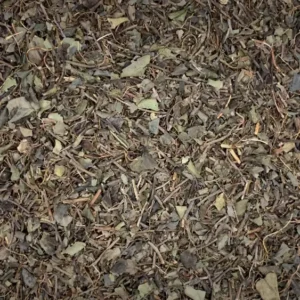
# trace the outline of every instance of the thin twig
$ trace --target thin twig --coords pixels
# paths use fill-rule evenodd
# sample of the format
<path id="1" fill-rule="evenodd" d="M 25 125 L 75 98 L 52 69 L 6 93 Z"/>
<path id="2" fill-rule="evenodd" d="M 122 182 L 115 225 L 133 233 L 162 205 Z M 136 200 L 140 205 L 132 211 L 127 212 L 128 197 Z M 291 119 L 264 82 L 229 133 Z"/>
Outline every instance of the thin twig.
<path id="1" fill-rule="evenodd" d="M 155 251 L 159 258 L 161 262 L 161 264 L 163 264 L 164 266 L 165 262 L 160 252 L 156 246 L 152 243 L 149 241 L 148 242 L 148 243 L 154 251 Z"/>

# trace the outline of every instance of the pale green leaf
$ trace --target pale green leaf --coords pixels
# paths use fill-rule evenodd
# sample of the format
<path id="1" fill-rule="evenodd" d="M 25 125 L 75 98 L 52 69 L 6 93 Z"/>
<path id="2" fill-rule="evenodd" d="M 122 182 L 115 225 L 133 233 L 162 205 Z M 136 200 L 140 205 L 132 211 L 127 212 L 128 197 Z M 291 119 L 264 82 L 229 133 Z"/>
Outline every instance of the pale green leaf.
<path id="1" fill-rule="evenodd" d="M 28 116 L 35 111 L 33 106 L 31 102 L 27 101 L 25 97 L 20 97 L 12 99 L 7 103 L 7 106 L 6 106 L 8 110 L 10 119 L 10 122 L 16 122 L 27 116 Z"/>
<path id="2" fill-rule="evenodd" d="M 114 29 L 121 24 L 130 20 L 126 17 L 121 17 L 119 18 L 107 18 L 107 19 L 111 26 L 111 29 Z"/>
<path id="3" fill-rule="evenodd" d="M 17 167 L 13 164 L 11 166 L 11 180 L 14 181 L 18 181 L 20 178 L 20 172 Z"/>
<path id="4" fill-rule="evenodd" d="M 20 131 L 24 138 L 25 137 L 32 137 L 33 135 L 32 130 L 24 127 L 20 127 Z"/>
<path id="5" fill-rule="evenodd" d="M 178 215 L 180 218 L 181 219 L 183 218 L 187 209 L 187 206 L 176 206 L 176 210 Z"/>
<path id="6" fill-rule="evenodd" d="M 217 90 L 220 90 L 223 86 L 223 81 L 219 80 L 215 80 L 209 79 L 207 83 L 209 85 L 213 87 Z"/>
<path id="7" fill-rule="evenodd" d="M 225 204 L 225 200 L 224 193 L 220 193 L 222 194 L 218 195 L 215 201 L 215 207 L 216 207 L 218 211 L 220 211 L 224 208 Z"/>
<path id="8" fill-rule="evenodd" d="M 153 286 L 151 285 L 147 282 L 144 283 L 138 286 L 138 290 L 140 295 L 142 298 L 150 294 L 153 290 Z"/>
<path id="9" fill-rule="evenodd" d="M 182 10 L 170 13 L 168 16 L 171 20 L 175 20 L 179 21 L 184 22 L 187 12 L 187 9 L 186 8 L 182 9 Z"/>
<path id="10" fill-rule="evenodd" d="M 197 290 L 190 286 L 186 286 L 184 292 L 186 296 L 193 300 L 205 300 L 205 298 L 206 292 L 205 292 L 201 290 Z"/>
<path id="11" fill-rule="evenodd" d="M 190 160 L 187 166 L 187 168 L 191 174 L 197 178 L 200 178 L 200 174 L 191 160 Z"/>
<path id="12" fill-rule="evenodd" d="M 236 203 L 236 208 L 235 206 L 236 210 L 237 216 L 243 216 L 246 211 L 247 207 L 248 200 L 242 200 Z"/>
<path id="13" fill-rule="evenodd" d="M 134 61 L 128 66 L 123 69 L 121 75 L 122 79 L 124 77 L 136 77 L 143 76 L 145 72 L 146 67 L 150 62 L 150 55 L 146 55 L 144 56 L 139 58 L 135 61 Z"/>
<path id="14" fill-rule="evenodd" d="M 73 256 L 79 252 L 83 249 L 85 248 L 86 244 L 82 242 L 76 242 L 74 243 L 70 246 L 66 247 L 68 248 L 66 249 L 61 253 L 66 254 L 67 254 L 71 256 Z"/>
<path id="15" fill-rule="evenodd" d="M 147 109 L 155 111 L 158 111 L 159 110 L 158 103 L 156 99 L 151 99 L 151 98 L 149 99 L 144 99 L 140 101 L 137 105 L 137 107 L 143 109 Z"/>
<path id="16" fill-rule="evenodd" d="M 15 79 L 11 77 L 7 77 L 2 86 L 0 90 L 0 91 L 4 93 L 5 92 L 6 92 L 12 87 L 17 85 L 17 83 Z"/>
<path id="17" fill-rule="evenodd" d="M 61 165 L 55 165 L 54 170 L 54 172 L 56 176 L 61 177 L 64 175 L 65 171 L 65 167 Z"/>

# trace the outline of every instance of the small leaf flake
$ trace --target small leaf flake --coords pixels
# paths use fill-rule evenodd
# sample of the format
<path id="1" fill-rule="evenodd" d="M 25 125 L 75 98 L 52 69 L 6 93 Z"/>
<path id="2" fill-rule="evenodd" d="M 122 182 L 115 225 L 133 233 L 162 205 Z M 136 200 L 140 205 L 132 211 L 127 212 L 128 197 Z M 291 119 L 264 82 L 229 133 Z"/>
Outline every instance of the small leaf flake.
<path id="1" fill-rule="evenodd" d="M 142 100 L 137 104 L 138 108 L 145 109 L 154 110 L 152 111 L 157 111 L 159 110 L 158 103 L 156 99 L 145 99 L 143 100 Z"/>
<path id="2" fill-rule="evenodd" d="M 121 75 L 122 78 L 127 77 L 136 77 L 143 76 L 145 72 L 146 68 L 146 67 L 150 62 L 150 55 L 146 55 L 144 56 L 139 58 L 135 61 L 134 61 L 128 66 L 123 69 Z"/>
<path id="3" fill-rule="evenodd" d="M 220 211 L 224 208 L 225 204 L 225 200 L 224 193 L 222 193 L 216 197 L 215 203 L 215 207 L 216 207 L 218 211 Z"/>
<path id="4" fill-rule="evenodd" d="M 128 21 L 130 20 L 126 17 L 122 17 L 118 18 L 107 18 L 107 19 L 111 26 L 111 29 L 114 29 L 123 23 Z"/>
<path id="5" fill-rule="evenodd" d="M 83 249 L 85 248 L 86 244 L 82 242 L 76 242 L 66 248 L 62 253 L 65 254 L 69 254 L 67 255 L 73 256 L 79 252 Z"/>

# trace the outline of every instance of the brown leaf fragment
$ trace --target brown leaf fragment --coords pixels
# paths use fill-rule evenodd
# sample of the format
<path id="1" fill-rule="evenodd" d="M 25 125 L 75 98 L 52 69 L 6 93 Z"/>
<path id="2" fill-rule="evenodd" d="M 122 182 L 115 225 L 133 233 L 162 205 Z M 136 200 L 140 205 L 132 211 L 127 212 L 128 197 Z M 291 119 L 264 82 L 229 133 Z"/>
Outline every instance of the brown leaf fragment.
<path id="1" fill-rule="evenodd" d="M 280 300 L 278 289 L 277 276 L 275 273 L 268 273 L 265 278 L 260 280 L 256 283 L 256 288 L 263 300 Z"/>

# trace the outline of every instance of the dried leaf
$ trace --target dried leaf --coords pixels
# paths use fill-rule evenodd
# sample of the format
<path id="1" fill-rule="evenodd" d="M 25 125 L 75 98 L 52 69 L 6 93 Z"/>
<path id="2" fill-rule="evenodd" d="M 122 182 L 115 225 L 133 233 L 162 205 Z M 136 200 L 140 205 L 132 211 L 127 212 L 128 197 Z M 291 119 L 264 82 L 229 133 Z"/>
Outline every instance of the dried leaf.
<path id="1" fill-rule="evenodd" d="M 145 109 L 154 110 L 152 111 L 157 111 L 159 110 L 158 103 L 156 99 L 145 99 L 143 100 L 142 100 L 137 104 L 138 108 Z"/>
<path id="2" fill-rule="evenodd" d="M 64 175 L 65 171 L 65 167 L 61 165 L 55 165 L 54 172 L 55 175 L 59 177 L 62 177 Z"/>
<path id="3" fill-rule="evenodd" d="M 150 55 L 146 55 L 144 56 L 139 58 L 135 61 L 134 61 L 128 66 L 123 69 L 121 75 L 122 79 L 124 77 L 136 77 L 143 76 L 145 72 L 146 68 L 146 67 L 150 62 Z"/>
<path id="4" fill-rule="evenodd" d="M 55 209 L 54 212 L 54 218 L 56 222 L 60 225 L 65 227 L 69 225 L 73 219 L 68 213 L 68 206 L 64 204 L 60 203 L 59 203 Z"/>
<path id="5" fill-rule="evenodd" d="M 9 122 L 13 123 L 18 121 L 28 116 L 34 112 L 35 110 L 32 104 L 25 99 L 25 97 L 18 97 L 20 98 L 15 98 L 9 101 L 7 104 L 6 108 L 8 109 L 9 115 Z"/>
<path id="6" fill-rule="evenodd" d="M 266 275 L 265 279 L 263 279 L 259 280 L 256 284 L 256 288 L 263 300 L 280 300 L 278 289 L 277 277 L 275 273 L 270 273 Z"/>
<path id="7" fill-rule="evenodd" d="M 86 247 L 86 243 L 82 242 L 76 242 L 66 248 L 62 253 L 63 254 L 67 254 L 71 256 L 73 256 L 79 252 Z"/>
<path id="8" fill-rule="evenodd" d="M 213 87 L 217 90 L 220 90 L 223 86 L 223 81 L 219 80 L 215 80 L 209 79 L 207 83 L 209 85 Z"/>
<path id="9" fill-rule="evenodd" d="M 224 208 L 226 202 L 225 201 L 224 193 L 222 193 L 216 197 L 215 204 L 215 206 L 219 212 L 220 211 Z"/>
<path id="10" fill-rule="evenodd" d="M 55 124 L 52 129 L 55 134 L 62 136 L 64 135 L 66 130 L 65 125 L 63 121 L 63 117 L 60 114 L 56 113 L 50 113 L 48 116 L 48 118 L 55 121 Z"/>
<path id="11" fill-rule="evenodd" d="M 20 131 L 24 138 L 25 137 L 32 137 L 33 135 L 32 130 L 24 127 L 20 127 Z"/>
<path id="12" fill-rule="evenodd" d="M 22 272 L 22 277 L 23 281 L 27 287 L 28 286 L 29 288 L 33 288 L 35 286 L 37 279 L 29 272 L 24 268 L 23 267 L 21 274 Z"/>
<path id="13" fill-rule="evenodd" d="M 176 206 L 176 210 L 179 217 L 181 219 L 183 218 L 187 209 L 187 206 Z"/>
<path id="14" fill-rule="evenodd" d="M 142 298 L 150 294 L 154 289 L 153 285 L 152 285 L 147 282 L 144 283 L 138 286 L 138 290 L 140 295 Z"/>
<path id="15" fill-rule="evenodd" d="M 229 238 L 228 234 L 224 234 L 222 235 L 218 238 L 218 240 L 217 244 L 218 250 L 219 250 L 223 249 L 225 247 L 227 243 Z"/>
<path id="16" fill-rule="evenodd" d="M 168 16 L 171 20 L 175 20 L 179 21 L 184 22 L 187 12 L 187 8 L 186 8 L 182 9 L 182 10 L 170 13 Z"/>
<path id="17" fill-rule="evenodd" d="M 186 296 L 193 300 L 205 300 L 205 298 L 206 292 L 205 292 L 201 290 L 197 290 L 192 287 L 187 285 L 186 287 L 185 285 L 185 289 L 184 292 Z"/>
<path id="18" fill-rule="evenodd" d="M 105 261 L 109 261 L 113 260 L 117 258 L 121 255 L 121 251 L 120 248 L 117 247 L 113 249 L 108 249 L 103 255 L 102 260 Z"/>
<path id="19" fill-rule="evenodd" d="M 130 164 L 129 166 L 132 171 L 140 173 L 144 171 L 151 170 L 155 169 L 157 167 L 157 163 L 156 162 L 150 154 L 146 153 L 144 153 L 143 156 L 138 157 L 133 160 Z"/>
<path id="20" fill-rule="evenodd" d="M 40 241 L 40 245 L 45 252 L 45 253 L 49 255 L 53 255 L 55 253 L 56 245 L 57 243 L 55 238 L 50 236 L 48 233 L 44 232 L 43 233 L 42 237 Z"/>
<path id="21" fill-rule="evenodd" d="M 31 149 L 31 145 L 29 141 L 27 139 L 23 139 L 20 143 L 17 148 L 18 151 L 23 154 L 27 154 L 29 153 Z"/>
<path id="22" fill-rule="evenodd" d="M 242 200 L 238 202 L 237 202 L 235 207 L 236 209 L 237 216 L 243 216 L 245 213 L 247 208 L 248 200 Z"/>
<path id="23" fill-rule="evenodd" d="M 198 260 L 196 255 L 192 254 L 190 251 L 186 250 L 187 251 L 183 251 L 180 255 L 180 260 L 184 267 L 188 269 L 194 269 L 196 266 Z"/>
<path id="24" fill-rule="evenodd" d="M 191 160 L 190 160 L 187 166 L 187 168 L 191 174 L 197 178 L 200 178 L 200 174 Z"/>
<path id="25" fill-rule="evenodd" d="M 67 38 L 67 37 L 63 39 L 62 44 L 64 44 L 69 45 L 67 49 L 67 50 L 69 57 L 73 56 L 76 52 L 80 51 L 82 46 L 79 41 L 76 41 L 76 40 L 72 38 Z"/>
<path id="26" fill-rule="evenodd" d="M 2 86 L 1 87 L 0 92 L 4 93 L 6 92 L 12 87 L 17 85 L 17 83 L 15 79 L 11 77 L 7 77 Z"/>
<path id="27" fill-rule="evenodd" d="M 149 131 L 153 134 L 157 135 L 159 131 L 159 124 L 160 120 L 159 118 L 155 118 L 155 119 L 151 121 L 148 123 L 149 129 Z"/>
<path id="28" fill-rule="evenodd" d="M 18 181 L 20 178 L 20 172 L 17 167 L 13 164 L 12 164 L 10 169 L 11 173 L 11 181 Z"/>
<path id="29" fill-rule="evenodd" d="M 63 148 L 61 143 L 60 141 L 56 139 L 55 142 L 55 147 L 53 149 L 53 153 L 57 154 L 57 155 L 61 152 L 62 148 Z"/>
<path id="30" fill-rule="evenodd" d="M 126 17 L 121 17 L 119 18 L 107 18 L 107 19 L 111 26 L 111 29 L 114 29 L 121 24 L 130 20 Z"/>
<path id="31" fill-rule="evenodd" d="M 296 74 L 295 74 L 291 83 L 289 90 L 291 92 L 295 92 L 300 90 L 300 74 L 298 73 Z"/>
<path id="32" fill-rule="evenodd" d="M 293 142 L 288 142 L 284 143 L 284 144 L 281 149 L 283 152 L 287 153 L 289 152 L 295 148 L 295 143 Z"/>

